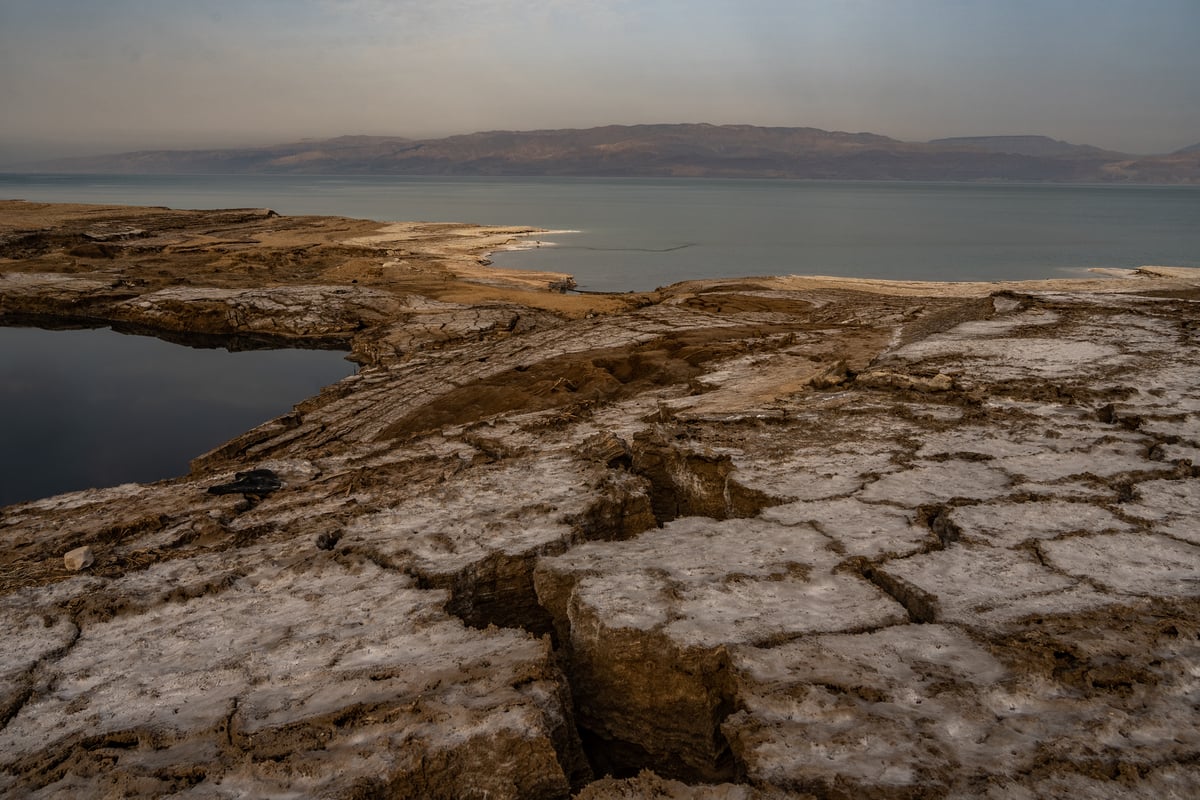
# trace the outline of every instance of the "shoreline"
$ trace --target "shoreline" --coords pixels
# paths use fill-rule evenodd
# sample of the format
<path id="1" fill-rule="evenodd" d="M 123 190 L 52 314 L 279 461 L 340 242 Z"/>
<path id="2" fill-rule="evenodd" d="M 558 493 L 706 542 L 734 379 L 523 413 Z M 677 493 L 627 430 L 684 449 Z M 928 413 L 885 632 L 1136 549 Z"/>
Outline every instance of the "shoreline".
<path id="1" fill-rule="evenodd" d="M 86 318 L 89 324 L 118 324 L 173 336 L 188 335 L 269 337 L 281 343 L 338 341 L 349 347 L 361 330 L 403 312 L 410 297 L 426 298 L 406 313 L 424 313 L 423 304 L 515 303 L 569 316 L 611 312 L 630 303 L 607 294 L 590 300 L 560 293 L 554 285 L 573 284 L 568 273 L 500 269 L 486 264 L 489 253 L 519 245 L 521 235 L 538 235 L 538 229 L 508 226 L 469 226 L 450 223 L 381 223 L 337 217 L 281 217 L 265 210 L 179 211 L 149 207 L 0 202 L 0 270 L 5 314 L 37 318 Z M 285 297 L 296 313 L 279 315 L 274 296 Z M 331 307 L 322 320 L 311 315 L 320 298 Z M 226 225 L 219 237 L 203 233 L 203 225 Z M 108 235 L 113 226 L 137 230 L 134 236 Z M 299 274 L 284 267 L 288 262 L 299 262 Z M 165 265 L 180 261 L 181 268 L 162 270 Z M 198 260 L 208 264 L 200 271 L 190 262 Z M 35 261 L 18 258 L 24 253 L 35 254 Z M 59 226 L 64 233 L 45 234 Z M 118 256 L 123 266 L 113 273 Z M 161 230 L 142 230 L 153 224 Z"/>
<path id="2" fill-rule="evenodd" d="M 479 283 L 485 251 L 514 237 L 513 229 L 410 222 L 390 229 L 350 219 L 89 207 L 45 208 L 36 226 L 0 202 L 0 316 L 37 309 L 152 321 L 161 328 L 343 337 L 366 368 L 195 460 L 183 478 L 76 492 L 0 508 L 0 613 L 11 643 L 0 663 L 0 794 L 309 795 L 489 796 L 506 800 L 609 800 L 667 792 L 681 798 L 772 800 L 811 790 L 878 797 L 969 796 L 984 784 L 1010 794 L 1089 796 L 1114 789 L 1163 794 L 1200 787 L 1200 726 L 1186 701 L 1200 649 L 1200 269 L 1149 267 L 1121 277 L 961 285 L 794 276 L 695 280 L 636 295 L 561 295 L 520 281 Z"/>

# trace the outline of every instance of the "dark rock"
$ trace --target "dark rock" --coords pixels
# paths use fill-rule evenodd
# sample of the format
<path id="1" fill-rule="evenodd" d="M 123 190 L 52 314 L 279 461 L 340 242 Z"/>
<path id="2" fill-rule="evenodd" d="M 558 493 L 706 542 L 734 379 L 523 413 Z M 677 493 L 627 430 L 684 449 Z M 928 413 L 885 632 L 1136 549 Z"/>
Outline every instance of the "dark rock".
<path id="1" fill-rule="evenodd" d="M 220 495 L 229 494 L 242 494 L 248 496 L 264 496 L 282 488 L 282 482 L 273 470 L 267 469 L 255 469 L 236 473 L 236 479 L 231 482 L 210 487 L 207 493 Z"/>

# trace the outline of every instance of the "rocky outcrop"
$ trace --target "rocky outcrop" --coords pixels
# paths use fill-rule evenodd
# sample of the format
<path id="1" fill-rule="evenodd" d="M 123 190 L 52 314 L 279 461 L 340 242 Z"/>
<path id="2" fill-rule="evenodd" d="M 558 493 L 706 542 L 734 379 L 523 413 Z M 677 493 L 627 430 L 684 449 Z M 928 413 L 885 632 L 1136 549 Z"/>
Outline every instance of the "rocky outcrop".
<path id="1" fill-rule="evenodd" d="M 1200 661 L 1200 307 L 1196 272 L 1159 268 L 1093 281 L 1002 285 L 908 284 L 792 278 L 682 284 L 648 297 L 584 298 L 492 285 L 470 303 L 471 276 L 409 272 L 367 280 L 390 255 L 356 244 L 328 263 L 322 281 L 301 275 L 283 288 L 342 286 L 386 301 L 352 338 L 367 367 L 282 416 L 196 459 L 187 478 L 66 494 L 0 509 L 0 610 L 11 644 L 0 653 L 0 793 L 36 797 L 90 795 L 591 798 L 1190 796 L 1200 791 L 1197 665 Z M 1 286 L 32 300 L 104 287 L 95 270 L 29 279 L 63 256 L 55 250 L 5 263 Z M 290 306 L 294 293 L 224 285 L 198 291 L 199 309 L 221 288 Z M 318 327 L 346 312 L 296 303 L 275 329 L 312 315 Z M 271 491 L 209 492 L 269 473 Z M 62 556 L 86 546 L 94 562 L 70 572 Z M 119 305 L 171 288 L 148 284 Z M 161 312 L 183 319 L 191 307 L 183 300 Z M 414 243 L 404 257 L 431 268 Z"/>

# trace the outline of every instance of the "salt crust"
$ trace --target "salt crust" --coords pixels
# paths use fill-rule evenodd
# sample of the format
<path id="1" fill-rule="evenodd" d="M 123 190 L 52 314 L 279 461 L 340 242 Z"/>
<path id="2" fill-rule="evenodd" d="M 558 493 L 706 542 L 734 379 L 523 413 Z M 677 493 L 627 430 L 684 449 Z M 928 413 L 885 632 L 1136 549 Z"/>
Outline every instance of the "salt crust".
<path id="1" fill-rule="evenodd" d="M 580 576 L 573 595 L 610 628 L 661 629 L 683 647 L 713 647 L 741 641 L 754 641 L 811 632 L 860 629 L 898 622 L 904 618 L 903 610 L 892 600 L 860 577 L 832 571 L 841 559 L 827 538 L 809 526 L 773 524 L 763 520 L 730 520 L 718 522 L 705 518 L 682 518 L 625 543 L 586 543 L 559 557 L 542 559 L 538 571 Z"/>
<path id="2" fill-rule="evenodd" d="M 1162 536 L 1139 533 L 1116 533 L 1118 534 L 1067 538 L 1042 543 L 1040 547 L 1048 561 L 1066 573 L 1091 579 L 1113 591 L 1136 595 L 1195 596 L 1200 590 L 1200 547 Z"/>
<path id="3" fill-rule="evenodd" d="M 452 709 L 460 705 L 455 695 L 476 693 L 471 682 L 487 681 L 489 698 L 476 714 L 495 706 L 494 725 L 537 724 L 533 707 L 517 693 L 495 694 L 496 682 L 505 680 L 496 670 L 526 670 L 546 657 L 543 643 L 512 630 L 472 631 L 443 613 L 444 594 L 414 588 L 411 581 L 367 564 L 351 569 L 330 562 L 303 572 L 267 565 L 238 580 L 226 591 L 189 600 L 185 616 L 168 604 L 88 626 L 68 653 L 55 663 L 53 690 L 40 695 L 0 732 L 0 749 L 10 758 L 74 735 L 138 729 L 153 732 L 165 742 L 213 727 L 235 712 L 235 726 L 247 736 L 332 712 L 351 704 L 396 703 L 398 698 L 437 695 Z M 464 732 L 438 726 L 423 733 L 443 740 L 438 746 L 448 746 Z M 514 718 L 507 707 L 526 705 Z M 367 673 L 378 674 L 379 680 L 362 681 Z M 490 663 L 489 671 L 472 673 Z"/>

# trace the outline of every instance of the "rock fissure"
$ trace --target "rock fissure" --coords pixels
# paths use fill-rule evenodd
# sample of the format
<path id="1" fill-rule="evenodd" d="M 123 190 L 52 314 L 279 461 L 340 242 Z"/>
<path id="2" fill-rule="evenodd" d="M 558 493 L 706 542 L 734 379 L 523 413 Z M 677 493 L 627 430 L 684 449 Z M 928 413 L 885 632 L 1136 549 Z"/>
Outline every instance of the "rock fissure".
<path id="1" fill-rule="evenodd" d="M 920 624 L 933 623 L 938 619 L 938 600 L 936 596 L 900 578 L 884 572 L 869 564 L 860 564 L 859 569 L 861 575 L 902 606 L 912 622 Z"/>
<path id="2" fill-rule="evenodd" d="M 719 520 L 755 517 L 764 509 L 787 501 L 745 486 L 737 480 L 732 457 L 726 454 L 699 452 L 691 448 L 673 443 L 663 432 L 650 432 L 637 435 L 632 445 L 631 470 L 649 481 L 652 513 L 660 526 L 679 517 L 701 516 Z"/>

